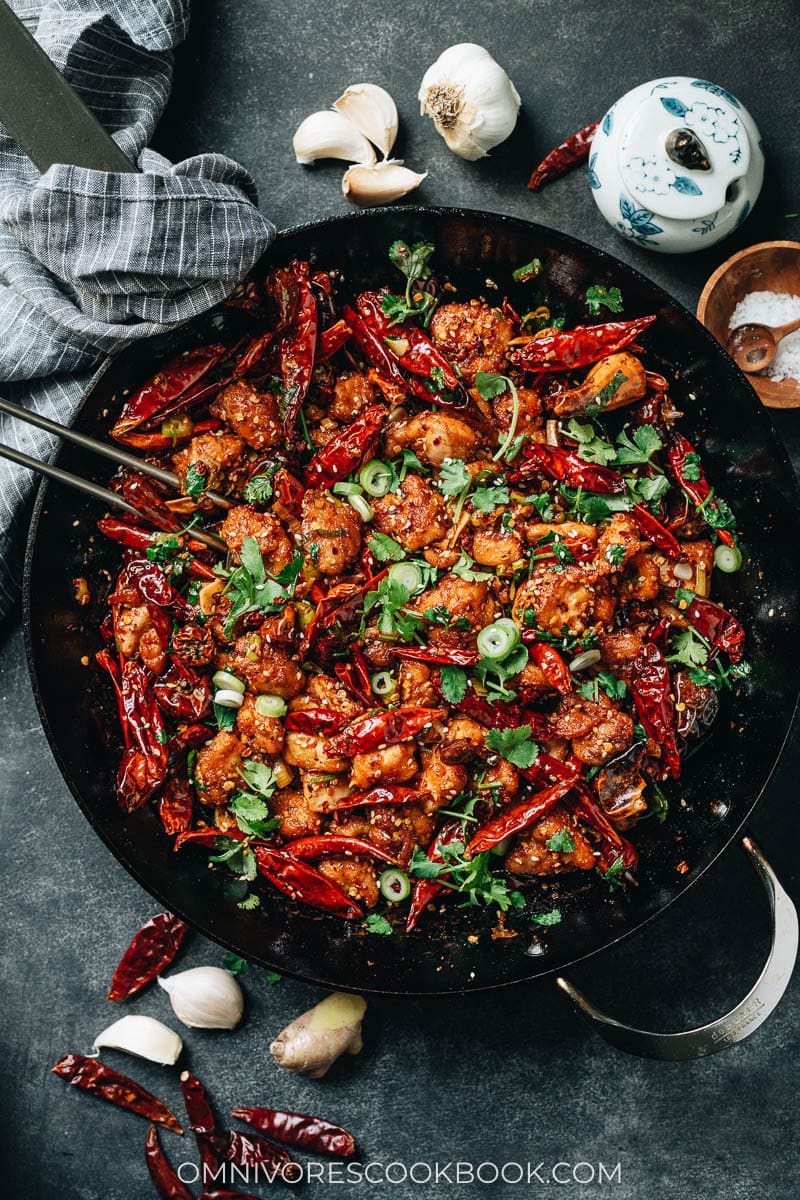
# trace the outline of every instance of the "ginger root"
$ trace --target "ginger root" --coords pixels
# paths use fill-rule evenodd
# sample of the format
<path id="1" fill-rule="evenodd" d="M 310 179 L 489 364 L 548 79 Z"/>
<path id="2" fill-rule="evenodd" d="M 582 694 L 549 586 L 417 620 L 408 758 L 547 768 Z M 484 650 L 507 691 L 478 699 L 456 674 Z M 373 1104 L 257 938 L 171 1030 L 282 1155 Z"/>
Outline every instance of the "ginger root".
<path id="1" fill-rule="evenodd" d="M 340 1055 L 344 1053 L 355 1055 L 362 1049 L 361 1024 L 368 1003 L 362 996 L 336 992 L 328 996 L 313 1008 L 293 1020 L 271 1043 L 270 1052 L 278 1065 L 291 1072 L 304 1074 L 313 1079 L 321 1079 Z"/>

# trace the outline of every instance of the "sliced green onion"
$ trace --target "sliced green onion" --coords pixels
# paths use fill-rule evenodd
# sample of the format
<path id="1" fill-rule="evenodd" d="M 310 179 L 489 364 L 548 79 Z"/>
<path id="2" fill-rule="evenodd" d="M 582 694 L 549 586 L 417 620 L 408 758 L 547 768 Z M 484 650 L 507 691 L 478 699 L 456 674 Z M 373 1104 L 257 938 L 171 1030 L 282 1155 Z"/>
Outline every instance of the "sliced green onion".
<path id="1" fill-rule="evenodd" d="M 349 498 L 352 495 L 362 495 L 362 489 L 359 484 L 345 481 L 334 483 L 331 490 L 335 494 L 345 496 Z"/>
<path id="2" fill-rule="evenodd" d="M 482 657 L 492 660 L 498 661 L 506 658 L 519 643 L 520 639 L 520 632 L 515 622 L 509 618 L 503 618 L 481 630 L 477 638 L 477 648 Z"/>
<path id="3" fill-rule="evenodd" d="M 723 573 L 733 573 L 738 571 L 742 565 L 742 555 L 738 547 L 718 544 L 714 552 L 714 563 Z"/>
<path id="4" fill-rule="evenodd" d="M 161 435 L 175 440 L 181 436 L 189 436 L 192 432 L 194 425 L 192 419 L 185 413 L 167 418 L 161 425 Z"/>
<path id="5" fill-rule="evenodd" d="M 570 661 L 569 666 L 569 670 L 574 673 L 582 671 L 594 665 L 600 661 L 602 656 L 600 651 L 596 649 L 591 649 L 582 652 Z"/>
<path id="6" fill-rule="evenodd" d="M 212 682 L 217 689 L 228 689 L 243 694 L 245 691 L 245 683 L 235 675 L 225 670 L 219 670 L 212 676 Z"/>
<path id="7" fill-rule="evenodd" d="M 260 694 L 255 701 L 255 708 L 257 713 L 263 716 L 277 718 L 286 714 L 287 710 L 287 706 L 286 702 L 282 697 L 272 694 Z"/>
<path id="8" fill-rule="evenodd" d="M 412 595 L 422 590 L 424 583 L 421 570 L 416 564 L 409 562 L 398 562 L 389 567 L 388 578 L 405 588 Z"/>
<path id="9" fill-rule="evenodd" d="M 507 854 L 510 849 L 513 839 L 509 837 L 500 842 L 490 849 L 490 853 L 497 856 L 503 856 Z"/>
<path id="10" fill-rule="evenodd" d="M 385 899 L 392 902 L 400 902 L 409 896 L 411 889 L 409 877 L 403 872 L 396 869 L 390 869 L 383 872 L 379 879 L 380 892 Z"/>
<path id="11" fill-rule="evenodd" d="M 226 708 L 237 709 L 241 707 L 243 702 L 243 694 L 237 690 L 227 689 L 218 689 L 214 696 L 214 703 L 219 706 Z"/>
<path id="12" fill-rule="evenodd" d="M 389 492 L 392 480 L 392 472 L 386 463 L 378 459 L 373 459 L 362 467 L 359 473 L 359 482 L 367 494 L 374 497 L 383 497 Z"/>
<path id="13" fill-rule="evenodd" d="M 373 509 L 360 492 L 357 494 L 349 494 L 347 497 L 348 502 L 365 523 L 373 519 L 375 514 Z"/>
<path id="14" fill-rule="evenodd" d="M 373 693 L 381 696 L 389 694 L 396 690 L 397 685 L 393 676 L 387 671 L 383 670 L 377 672 L 371 676 L 370 682 Z"/>

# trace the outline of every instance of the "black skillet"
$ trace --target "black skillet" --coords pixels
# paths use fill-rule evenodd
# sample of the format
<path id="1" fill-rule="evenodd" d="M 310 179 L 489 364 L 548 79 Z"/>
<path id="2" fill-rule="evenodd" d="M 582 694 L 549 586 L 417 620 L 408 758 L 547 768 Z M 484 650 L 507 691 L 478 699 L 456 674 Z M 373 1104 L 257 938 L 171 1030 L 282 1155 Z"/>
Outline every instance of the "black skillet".
<path id="1" fill-rule="evenodd" d="M 508 925 L 521 931 L 517 939 L 492 940 L 496 912 L 445 906 L 441 913 L 426 915 L 414 935 L 368 936 L 360 927 L 299 908 L 265 886 L 261 910 L 244 913 L 223 895 L 221 878 L 207 869 L 205 853 L 189 849 L 175 856 L 152 808 L 124 817 L 115 806 L 113 781 L 119 754 L 110 690 L 94 668 L 80 661 L 99 647 L 92 612 L 76 605 L 72 578 L 88 573 L 94 592 L 103 587 L 102 569 L 117 567 L 118 550 L 98 536 L 86 555 L 98 512 L 95 504 L 57 484 L 41 484 L 27 547 L 25 607 L 28 659 L 40 715 L 57 762 L 89 822 L 119 860 L 157 899 L 205 934 L 251 960 L 324 986 L 380 993 L 444 993 L 494 988 L 558 971 L 617 942 L 666 909 L 713 863 L 747 821 L 765 789 L 787 737 L 797 697 L 796 648 L 800 631 L 800 547 L 797 492 L 790 466 L 751 387 L 711 336 L 685 309 L 631 268 L 574 238 L 519 220 L 475 211 L 395 208 L 322 221 L 283 233 L 256 271 L 297 256 L 344 272 L 346 291 L 379 285 L 392 277 L 386 249 L 395 237 L 434 241 L 436 269 L 447 273 L 461 295 L 509 296 L 520 307 L 531 293 L 511 285 L 511 269 L 537 256 L 544 262 L 552 303 L 572 323 L 584 317 L 583 296 L 590 283 L 621 286 L 627 317 L 654 312 L 659 318 L 645 339 L 651 362 L 673 379 L 672 396 L 687 416 L 681 427 L 701 449 L 711 480 L 734 507 L 748 560 L 740 574 L 716 579 L 718 599 L 732 607 L 747 628 L 752 677 L 725 701 L 711 738 L 686 764 L 682 781 L 670 787 L 670 816 L 664 826 L 648 819 L 634 834 L 642 857 L 637 887 L 610 894 L 601 879 L 581 873 L 533 890 L 531 903 L 542 910 L 560 906 L 564 920 L 532 940 L 530 915 L 509 914 Z M 78 428 L 99 437 L 108 429 L 122 389 L 135 387 L 177 349 L 209 334 L 206 320 L 175 334 L 127 350 L 114 359 L 91 389 L 76 422 Z M 59 465 L 104 483 L 106 467 L 70 445 L 61 448 Z"/>

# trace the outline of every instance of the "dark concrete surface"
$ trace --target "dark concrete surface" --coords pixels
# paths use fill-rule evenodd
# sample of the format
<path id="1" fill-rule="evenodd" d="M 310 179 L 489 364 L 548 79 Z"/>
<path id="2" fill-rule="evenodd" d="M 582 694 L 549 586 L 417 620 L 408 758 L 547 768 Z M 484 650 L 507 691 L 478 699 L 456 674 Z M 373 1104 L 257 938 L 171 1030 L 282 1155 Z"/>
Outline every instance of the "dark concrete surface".
<path id="1" fill-rule="evenodd" d="M 390 88 L 402 115 L 398 154 L 430 174 L 418 195 L 422 201 L 478 207 L 526 216 L 571 232 L 635 264 L 692 307 L 708 273 L 737 247 L 768 238 L 799 237 L 800 183 L 795 0 L 746 5 L 723 0 L 675 0 L 669 5 L 551 0 L 434 4 L 427 0 L 271 4 L 261 0 L 196 0 L 193 33 L 178 58 L 174 95 L 155 144 L 174 159 L 214 147 L 244 161 L 256 176 L 264 210 L 281 226 L 344 210 L 338 163 L 304 171 L 292 162 L 290 135 L 305 113 L 328 105 L 348 83 L 371 79 Z M 623 1057 L 589 1034 L 548 982 L 492 995 L 438 1001 L 380 1000 L 369 1005 L 363 1055 L 339 1065 L 323 1083 L 304 1082 L 279 1071 L 268 1054 L 269 1038 L 318 997 L 312 988 L 286 980 L 273 987 L 253 968 L 243 977 L 248 1015 L 236 1033 L 186 1032 L 187 1063 L 205 1079 L 222 1113 L 235 1103 L 270 1104 L 325 1114 L 356 1132 L 362 1160 L 389 1163 L 545 1163 L 591 1163 L 595 1182 L 497 1184 L 312 1182 L 301 1188 L 304 1196 L 510 1197 L 550 1190 L 570 1198 L 615 1195 L 621 1199 L 788 1200 L 798 1195 L 797 1053 L 800 989 L 794 981 L 778 1011 L 752 1039 L 723 1055 L 688 1065 L 656 1064 Z M 67 1088 L 47 1070 L 65 1050 L 88 1051 L 93 1035 L 121 1013 L 102 998 L 119 954 L 155 906 L 94 837 L 55 770 L 34 710 L 18 624 L 11 622 L 2 644 L 2 787 L 4 1160 L 5 1194 L 22 1200 L 138 1200 L 153 1195 L 142 1157 L 145 1123 Z M 672 259 L 646 253 L 618 239 L 599 218 L 581 172 L 533 197 L 524 187 L 529 165 L 565 134 L 596 117 L 629 86 L 668 72 L 694 73 L 728 87 L 749 106 L 764 135 L 769 172 L 756 212 L 733 239 L 699 256 Z M 733 846 L 707 877 L 653 928 L 573 973 L 577 984 L 622 1018 L 672 1029 L 713 1017 L 744 994 L 765 955 L 769 933 L 763 897 L 742 852 Z M 523 96 L 524 108 L 516 134 L 487 161 L 471 165 L 454 158 L 415 108 L 422 71 L 448 43 L 462 40 L 481 41 L 507 68 Z M 796 827 L 798 744 L 794 739 L 752 828 L 784 882 L 798 894 Z M 179 1107 L 178 1073 L 109 1053 L 109 1060 Z M 800 415 L 784 412 L 775 419 L 797 466 L 800 461 Z M 221 963 L 220 949 L 195 937 L 181 964 Z M 164 993 L 150 990 L 128 1010 L 171 1018 Z M 190 1139 L 163 1138 L 174 1162 L 195 1161 Z M 619 1162 L 621 1179 L 600 1185 L 600 1163 L 613 1180 Z"/>

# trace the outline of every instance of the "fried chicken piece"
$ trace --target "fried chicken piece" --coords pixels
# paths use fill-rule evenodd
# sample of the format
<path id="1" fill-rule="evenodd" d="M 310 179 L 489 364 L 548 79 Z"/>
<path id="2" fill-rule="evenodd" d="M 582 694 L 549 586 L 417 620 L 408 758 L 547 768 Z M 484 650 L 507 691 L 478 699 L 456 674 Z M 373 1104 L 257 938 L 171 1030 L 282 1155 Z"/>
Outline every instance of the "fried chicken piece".
<path id="1" fill-rule="evenodd" d="M 328 407 L 328 414 L 337 421 L 348 424 L 363 411 L 375 402 L 375 390 L 371 382 L 362 373 L 352 370 L 345 370 L 337 377 L 334 387 L 333 397 Z"/>
<path id="2" fill-rule="evenodd" d="M 433 677 L 433 672 L 430 667 L 422 663 L 409 661 L 400 661 L 398 673 L 400 696 L 403 704 L 424 707 L 435 707 L 439 702 L 438 693 L 432 681 Z"/>
<path id="3" fill-rule="evenodd" d="M 636 633 L 630 630 L 622 630 L 617 632 L 601 635 L 598 643 L 602 656 L 602 661 L 615 675 L 629 683 L 632 675 L 633 663 L 643 646 L 643 639 Z"/>
<path id="4" fill-rule="evenodd" d="M 257 752 L 274 758 L 281 754 L 284 743 L 284 729 L 280 719 L 261 715 L 255 708 L 255 697 L 248 692 L 244 697 L 242 705 L 237 711 L 236 724 L 238 733 L 248 741 Z"/>
<path id="5" fill-rule="evenodd" d="M 376 871 L 373 864 L 362 858 L 341 858 L 329 857 L 318 863 L 318 871 L 336 884 L 354 900 L 367 908 L 372 908 L 378 903 L 379 893 Z"/>
<path id="6" fill-rule="evenodd" d="M 321 830 L 321 817 L 308 804 L 303 794 L 291 788 L 287 788 L 275 792 L 270 801 L 270 809 L 272 814 L 281 820 L 280 831 L 283 837 L 289 840 L 300 837 L 318 835 Z"/>
<path id="7" fill-rule="evenodd" d="M 358 559 L 364 525 L 362 519 L 351 506 L 336 499 L 329 492 L 321 490 L 310 490 L 305 493 L 302 508 L 302 534 L 303 544 L 312 561 L 322 573 L 329 575 L 340 575 Z"/>
<path id="8" fill-rule="evenodd" d="M 574 636 L 579 636 L 595 623 L 596 574 L 580 565 L 571 565 L 560 571 L 552 571 L 547 562 L 541 562 L 536 565 L 530 579 L 517 590 L 512 610 L 513 618 L 524 628 L 526 610 L 532 609 L 539 626 L 552 634 L 560 635 L 565 631 Z"/>
<path id="9" fill-rule="evenodd" d="M 248 688 L 257 694 L 277 695 L 288 701 L 299 695 L 305 686 L 306 676 L 292 656 L 291 652 L 270 635 L 266 621 L 261 631 L 244 634 L 236 639 L 233 650 L 225 658 L 225 668 L 247 681 Z"/>
<path id="10" fill-rule="evenodd" d="M 211 411 L 229 425 L 250 446 L 256 450 L 261 451 L 274 448 L 282 444 L 284 437 L 276 397 L 268 392 L 259 391 L 253 384 L 243 379 L 239 379 L 222 390 L 213 405 Z"/>
<path id="11" fill-rule="evenodd" d="M 277 574 L 292 561 L 293 555 L 292 543 L 281 522 L 272 513 L 260 512 L 250 505 L 242 505 L 229 510 L 221 528 L 221 536 L 237 561 L 245 538 L 254 538 L 261 552 L 266 570 L 272 574 Z"/>
<path id="12" fill-rule="evenodd" d="M 465 788 L 468 778 L 468 773 L 465 767 L 457 763 L 445 761 L 442 754 L 442 747 L 436 746 L 429 749 L 422 748 L 420 752 L 422 767 L 418 780 L 418 784 L 423 810 L 427 813 L 431 813 L 451 802 Z"/>
<path id="13" fill-rule="evenodd" d="M 336 679 L 322 673 L 309 676 L 305 694 L 291 703 L 290 709 L 314 707 L 327 708 L 343 714 L 350 719 L 361 714 L 363 706 L 353 699 L 341 683 Z"/>
<path id="14" fill-rule="evenodd" d="M 320 736 L 291 731 L 286 733 L 283 758 L 288 765 L 295 766 L 307 771 L 313 771 L 319 773 L 341 773 L 347 770 L 350 764 L 346 758 L 330 753 L 327 749 L 328 740 L 326 736 Z"/>
<path id="15" fill-rule="evenodd" d="M 599 766 L 606 763 L 631 745 L 634 739 L 634 722 L 628 714 L 610 706 L 603 706 L 603 715 L 584 735 L 572 737 L 573 751 L 577 758 L 588 765 Z"/>
<path id="16" fill-rule="evenodd" d="M 416 846 L 427 848 L 433 836 L 434 828 L 434 819 L 415 804 L 378 806 L 369 811 L 369 837 L 375 844 L 393 855 L 401 867 L 406 867 Z"/>
<path id="17" fill-rule="evenodd" d="M 655 599 L 659 594 L 661 583 L 658 567 L 650 553 L 640 552 L 632 556 L 626 567 L 622 581 L 621 588 L 622 593 L 625 597 L 645 602 Z"/>
<path id="18" fill-rule="evenodd" d="M 166 645 L 154 624 L 146 605 L 114 604 L 112 609 L 114 634 L 119 651 L 126 658 L 137 658 L 156 675 L 161 674 L 166 662 Z"/>
<path id="19" fill-rule="evenodd" d="M 371 501 L 375 512 L 374 525 L 378 531 L 394 538 L 407 550 L 416 551 L 443 538 L 448 528 L 445 505 L 440 494 L 417 475 L 410 473 L 401 484 L 399 491 Z"/>
<path id="20" fill-rule="evenodd" d="M 453 303 L 442 305 L 434 312 L 430 326 L 431 335 L 467 385 L 474 385 L 478 372 L 504 374 L 507 367 L 507 351 L 514 330 L 498 310 L 473 299 L 468 303 Z"/>
<path id="21" fill-rule="evenodd" d="M 226 482 L 227 473 L 236 466 L 243 452 L 244 444 L 241 438 L 234 434 L 219 432 L 207 432 L 192 438 L 186 446 L 172 456 L 173 467 L 181 479 L 182 489 L 186 494 L 186 475 L 190 466 L 201 466 L 205 469 L 204 478 L 204 490 L 225 490 L 222 486 Z"/>
<path id="22" fill-rule="evenodd" d="M 518 387 L 518 417 L 515 434 L 530 434 L 541 426 L 542 401 L 537 392 L 529 388 Z M 498 426 L 506 432 L 510 427 L 513 416 L 514 401 L 512 393 L 508 389 L 492 400 L 492 410 Z"/>
<path id="23" fill-rule="evenodd" d="M 195 787 L 198 799 L 203 805 L 218 806 L 227 804 L 233 792 L 242 785 L 241 773 L 244 749 L 241 739 L 232 732 L 219 731 L 212 740 L 198 750 L 194 771 Z"/>
<path id="24" fill-rule="evenodd" d="M 478 631 L 495 621 L 497 605 L 486 581 L 467 581 L 449 573 L 441 578 L 436 586 L 422 593 L 414 602 L 414 609 L 421 614 L 428 609 L 445 609 L 451 618 L 449 628 L 433 624 L 428 629 L 428 639 L 431 645 L 469 647 L 474 646 Z M 469 628 L 457 627 L 466 624 Z"/>
<path id="25" fill-rule="evenodd" d="M 481 443 L 481 435 L 465 421 L 455 416 L 441 412 L 426 411 L 390 424 L 385 436 L 385 451 L 388 457 L 395 457 L 407 448 L 412 449 L 422 463 L 439 468 L 447 458 L 472 461 Z"/>
<path id="26" fill-rule="evenodd" d="M 416 760 L 414 742 L 404 742 L 365 753 L 357 754 L 352 758 L 351 785 L 354 790 L 366 789 L 379 782 L 392 783 L 405 783 L 417 774 L 418 764 Z"/>
<path id="27" fill-rule="evenodd" d="M 638 553 L 641 547 L 641 539 L 634 521 L 627 513 L 617 512 L 612 515 L 610 523 L 602 529 L 597 540 L 597 553 L 595 561 L 598 570 L 606 574 L 620 570 Z"/>
<path id="28" fill-rule="evenodd" d="M 472 538 L 471 556 L 478 564 L 491 567 L 508 566 L 524 557 L 524 545 L 521 537 L 514 530 L 504 530 L 501 525 L 496 524 L 491 528 L 485 529 L 475 528 Z"/>
<path id="29" fill-rule="evenodd" d="M 505 861 L 506 869 L 513 874 L 526 875 L 552 875 L 574 870 L 592 870 L 595 865 L 595 858 L 589 843 L 564 805 L 556 805 L 529 830 L 521 834 Z M 574 850 L 567 852 L 547 848 L 546 841 L 566 830 L 574 844 Z"/>

